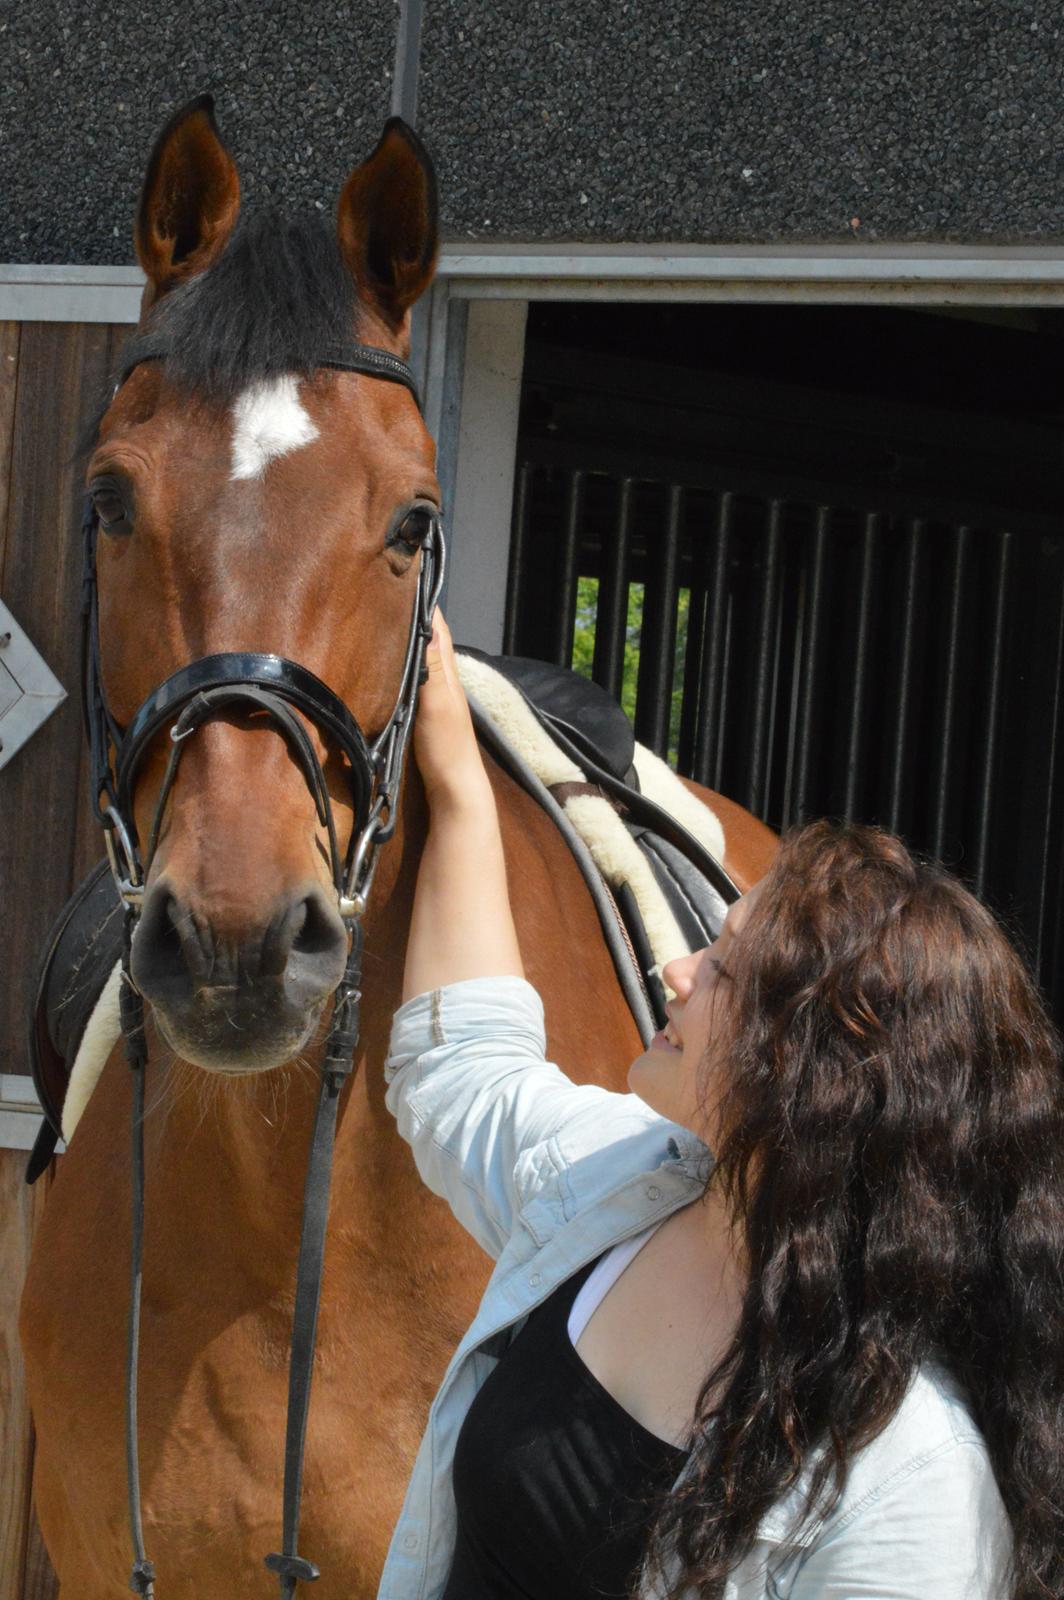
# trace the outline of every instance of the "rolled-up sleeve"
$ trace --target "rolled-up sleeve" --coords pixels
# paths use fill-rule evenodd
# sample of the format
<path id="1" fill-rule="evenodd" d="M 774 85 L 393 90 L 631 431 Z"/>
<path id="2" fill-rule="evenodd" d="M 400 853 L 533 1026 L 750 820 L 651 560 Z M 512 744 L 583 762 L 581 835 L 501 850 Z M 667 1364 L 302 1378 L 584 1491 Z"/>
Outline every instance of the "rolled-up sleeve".
<path id="1" fill-rule="evenodd" d="M 574 1084 L 559 1068 L 545 1059 L 544 1011 L 539 994 L 527 981 L 512 976 L 468 979 L 412 998 L 395 1014 L 386 1066 L 387 1104 L 426 1184 L 448 1202 L 456 1217 L 494 1259 L 502 1253 L 526 1197 L 516 1180 L 520 1156 L 589 1114 L 601 1128 L 603 1144 L 609 1141 L 613 1117 L 636 1098 L 594 1086 Z"/>

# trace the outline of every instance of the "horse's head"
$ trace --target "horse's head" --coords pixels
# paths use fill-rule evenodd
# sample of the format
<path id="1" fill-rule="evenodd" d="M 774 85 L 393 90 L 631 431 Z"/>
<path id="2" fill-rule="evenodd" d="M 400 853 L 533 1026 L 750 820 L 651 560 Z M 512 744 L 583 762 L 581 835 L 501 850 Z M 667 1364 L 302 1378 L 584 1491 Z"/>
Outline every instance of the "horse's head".
<path id="1" fill-rule="evenodd" d="M 136 248 L 147 279 L 140 338 L 161 338 L 167 356 L 134 367 L 103 416 L 87 475 L 100 520 L 97 557 L 102 679 L 113 717 L 125 725 L 151 690 L 189 661 L 218 652 L 272 652 L 306 666 L 343 700 L 368 734 L 390 713 L 402 672 L 426 519 L 439 500 L 432 445 L 412 395 L 399 384 L 323 366 L 331 351 L 353 339 L 406 356 L 411 306 L 431 280 L 437 248 L 435 186 L 431 165 L 414 133 L 394 118 L 374 151 L 342 186 L 335 231 L 319 217 L 286 221 L 271 212 L 238 222 L 240 182 L 205 97 L 178 114 L 161 134 L 148 165 L 136 223 Z M 300 766 L 276 723 L 237 707 L 215 714 L 187 742 L 152 859 L 133 949 L 132 972 L 170 1043 L 186 1059 L 224 1071 L 252 1071 L 288 1060 L 303 1047 L 343 972 L 347 947 L 323 829 Z M 139 839 L 148 840 L 170 742 L 162 729 L 137 777 L 133 809 Z M 353 820 L 340 755 L 310 722 L 306 727 L 329 781 L 342 847 Z"/>

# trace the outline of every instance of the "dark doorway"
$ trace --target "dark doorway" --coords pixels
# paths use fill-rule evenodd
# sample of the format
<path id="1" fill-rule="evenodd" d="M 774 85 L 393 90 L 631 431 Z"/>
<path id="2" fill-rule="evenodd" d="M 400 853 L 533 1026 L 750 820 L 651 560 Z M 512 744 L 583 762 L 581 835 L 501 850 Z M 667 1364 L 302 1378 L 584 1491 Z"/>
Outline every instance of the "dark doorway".
<path id="1" fill-rule="evenodd" d="M 1064 472 L 1064 313 L 836 307 L 540 304 L 531 307 L 524 378 L 505 649 L 578 665 L 627 701 L 640 738 L 687 774 L 742 802 L 777 829 L 810 814 L 840 815 L 883 824 L 960 872 L 1019 935 L 1059 1015 L 1064 1011 Z"/>

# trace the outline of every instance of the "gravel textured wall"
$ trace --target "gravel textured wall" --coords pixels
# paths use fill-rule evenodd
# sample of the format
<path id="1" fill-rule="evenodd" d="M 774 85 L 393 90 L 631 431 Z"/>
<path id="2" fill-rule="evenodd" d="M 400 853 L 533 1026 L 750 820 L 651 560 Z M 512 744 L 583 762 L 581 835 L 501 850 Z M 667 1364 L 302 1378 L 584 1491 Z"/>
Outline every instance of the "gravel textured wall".
<path id="1" fill-rule="evenodd" d="M 427 0 L 421 71 L 421 127 L 437 156 L 451 231 L 462 235 L 600 240 L 955 239 L 1057 239 L 1064 236 L 1064 167 L 1059 130 L 1064 104 L 1064 14 L 1055 0 Z"/>
<path id="2" fill-rule="evenodd" d="M 0 260 L 13 262 L 131 263 L 131 223 L 144 167 L 156 132 L 173 110 L 199 92 L 213 90 L 221 132 L 238 160 L 245 199 L 278 198 L 331 207 L 349 168 L 372 148 L 389 111 L 399 0 L 184 0 L 172 5 L 152 0 L 19 0 L 0 16 Z"/>
<path id="3" fill-rule="evenodd" d="M 596 240 L 1057 240 L 1064 236 L 1064 162 L 1057 127 L 1064 102 L 1064 29 L 1058 0 L 521 0 L 424 0 L 419 125 L 439 163 L 446 232 L 453 238 Z M 371 144 L 388 109 L 398 2 L 188 0 L 178 8 L 126 0 L 75 7 L 71 0 L 37 0 L 10 9 L 0 38 L 5 59 L 0 98 L 5 203 L 0 210 L 0 260 L 128 262 L 129 222 L 142 166 L 155 129 L 176 103 L 205 88 L 214 88 L 223 129 L 240 158 L 247 190 L 331 205 L 343 173 Z"/>

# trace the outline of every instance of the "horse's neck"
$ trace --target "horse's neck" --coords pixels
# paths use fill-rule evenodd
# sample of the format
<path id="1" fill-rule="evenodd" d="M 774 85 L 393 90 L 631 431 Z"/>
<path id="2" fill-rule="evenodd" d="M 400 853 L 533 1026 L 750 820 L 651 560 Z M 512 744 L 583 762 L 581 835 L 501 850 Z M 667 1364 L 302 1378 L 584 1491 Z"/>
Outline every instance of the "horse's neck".
<path id="1" fill-rule="evenodd" d="M 154 1204 L 180 1217 L 183 1228 L 215 1237 L 220 1206 L 252 1255 L 261 1242 L 261 1270 L 272 1277 L 274 1264 L 290 1280 L 292 1244 L 299 1231 L 309 1141 L 320 1089 L 320 1064 L 331 1011 L 327 1008 L 317 1036 L 295 1061 L 268 1072 L 224 1079 L 179 1062 L 163 1068 L 166 1051 L 160 1041 L 152 1049 L 146 1124 L 147 1167 Z M 402 971 L 418 861 L 426 827 L 424 800 L 416 775 L 408 774 L 395 835 L 382 851 L 365 925 L 360 1037 L 353 1084 L 345 1092 L 333 1163 L 333 1202 L 338 1209 L 359 1207 L 362 1188 L 410 1181 L 410 1170 L 384 1104 L 383 1066 L 393 1012 L 400 1003 Z"/>

